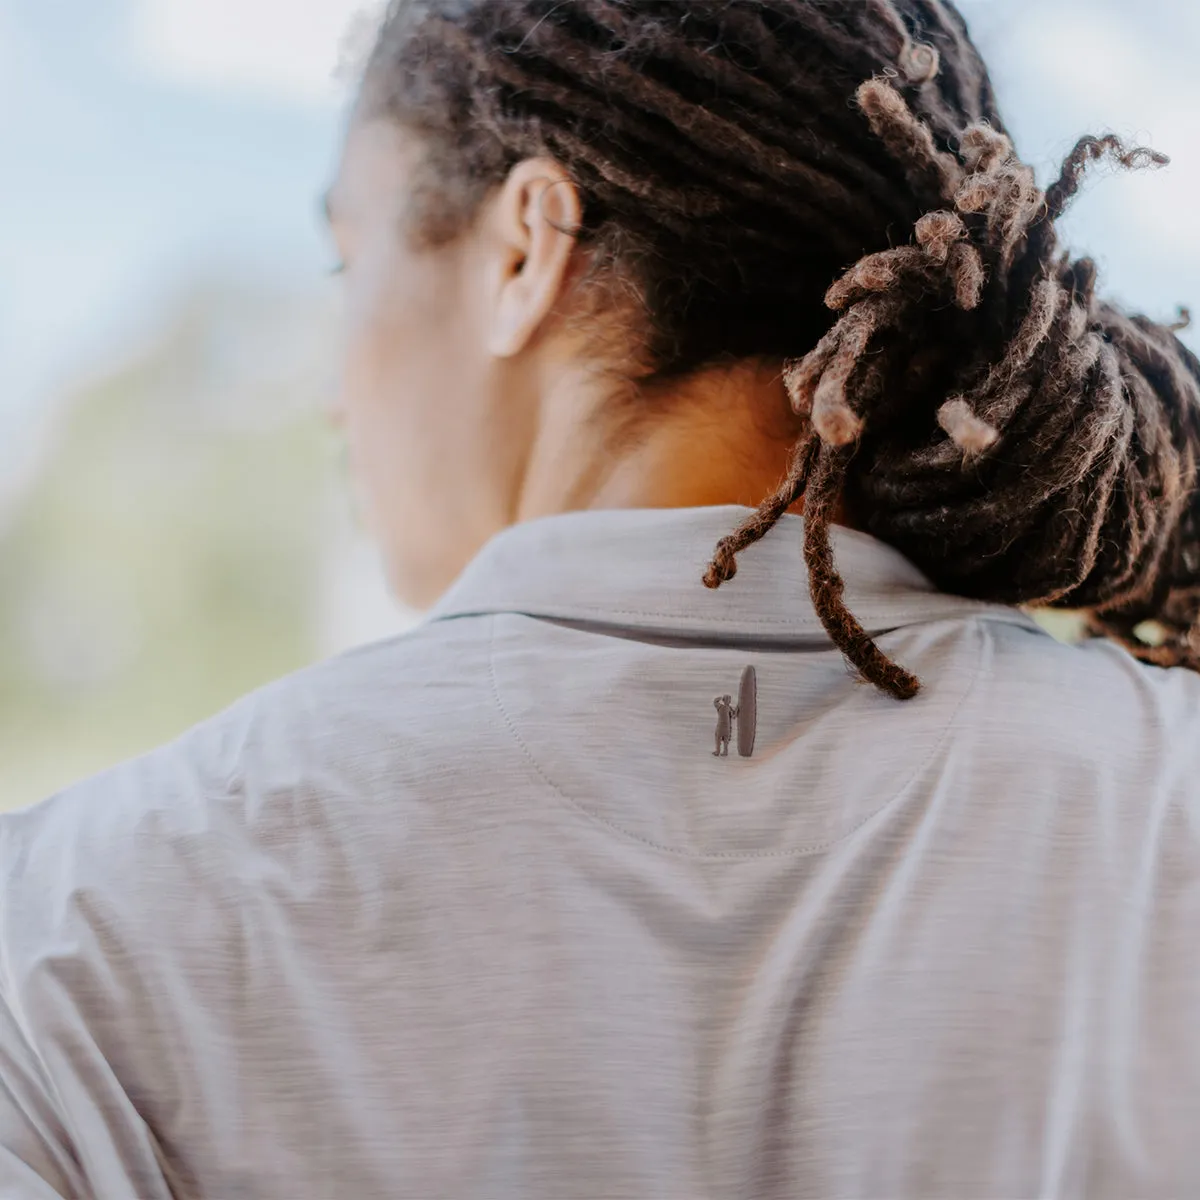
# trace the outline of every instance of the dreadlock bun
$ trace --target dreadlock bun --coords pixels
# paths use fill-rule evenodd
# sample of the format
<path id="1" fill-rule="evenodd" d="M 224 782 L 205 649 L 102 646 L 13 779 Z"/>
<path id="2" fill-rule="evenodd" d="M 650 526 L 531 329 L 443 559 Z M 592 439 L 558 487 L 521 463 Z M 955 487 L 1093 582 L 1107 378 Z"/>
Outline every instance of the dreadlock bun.
<path id="1" fill-rule="evenodd" d="M 1200 372 L 1195 359 L 1168 330 L 1096 300 L 1094 265 L 1058 253 L 1053 224 L 1078 189 L 1086 164 L 1107 157 L 1125 167 L 1162 165 L 1166 157 L 1144 148 L 1127 149 L 1116 137 L 1083 138 L 1068 157 L 1057 182 L 1043 194 L 1005 136 L 981 123 L 964 130 L 957 156 L 937 148 L 924 125 L 885 77 L 862 84 L 857 98 L 874 131 L 915 175 L 937 180 L 944 206 L 918 219 L 913 243 L 865 257 L 832 285 L 825 302 L 841 316 L 813 351 L 786 366 L 783 377 L 795 409 L 811 416 L 810 476 L 789 481 L 789 489 L 847 492 L 869 529 L 905 552 L 941 585 L 959 593 L 1015 603 L 1088 609 L 1093 630 L 1115 636 L 1141 657 L 1157 663 L 1200 667 L 1200 549 L 1197 545 L 1197 454 L 1200 449 Z M 924 313 L 949 303 L 971 316 L 962 364 L 947 363 L 945 399 L 927 391 L 943 440 L 913 428 L 922 401 L 898 383 L 912 369 L 930 327 Z M 842 603 L 840 590 L 825 583 L 822 619 L 852 661 L 861 657 L 861 630 Z M 911 689 L 873 658 L 863 673 L 899 696 Z M 821 506 L 806 533 L 819 561 L 829 534 Z M 1159 628 L 1155 645 L 1148 645 L 1134 632 L 1149 619 Z"/>

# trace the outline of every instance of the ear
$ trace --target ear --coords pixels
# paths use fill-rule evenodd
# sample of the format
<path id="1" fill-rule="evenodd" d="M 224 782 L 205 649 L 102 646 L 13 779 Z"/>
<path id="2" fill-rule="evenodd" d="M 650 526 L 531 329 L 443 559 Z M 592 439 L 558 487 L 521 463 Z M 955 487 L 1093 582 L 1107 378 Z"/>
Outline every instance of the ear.
<path id="1" fill-rule="evenodd" d="M 550 158 L 525 159 L 512 168 L 491 204 L 492 248 L 495 252 L 492 276 L 492 302 L 489 316 L 488 349 L 498 357 L 512 357 L 525 348 L 554 308 L 567 283 L 582 216 L 582 207 L 577 188 L 562 167 Z"/>

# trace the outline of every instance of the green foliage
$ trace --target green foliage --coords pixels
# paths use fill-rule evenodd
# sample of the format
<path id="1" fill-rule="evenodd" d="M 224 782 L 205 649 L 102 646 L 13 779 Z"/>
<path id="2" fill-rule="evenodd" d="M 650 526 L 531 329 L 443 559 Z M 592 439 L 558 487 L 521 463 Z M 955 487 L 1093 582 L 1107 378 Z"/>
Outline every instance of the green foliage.
<path id="1" fill-rule="evenodd" d="M 112 375 L 82 389 L 67 405 L 41 472 L 0 535 L 0 808 L 30 802 L 78 777 L 166 740 L 254 687 L 313 660 L 317 652 L 317 601 L 334 491 L 333 450 L 316 411 L 301 357 L 325 334 L 316 312 L 218 287 L 193 293 L 157 343 Z M 260 335 L 273 368 L 242 351 Z"/>

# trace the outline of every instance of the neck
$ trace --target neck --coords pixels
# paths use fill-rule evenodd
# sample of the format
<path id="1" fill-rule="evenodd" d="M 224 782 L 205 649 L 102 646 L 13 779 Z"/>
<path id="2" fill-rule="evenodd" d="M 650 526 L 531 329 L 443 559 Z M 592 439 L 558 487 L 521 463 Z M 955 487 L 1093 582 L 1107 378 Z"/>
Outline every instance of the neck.
<path id="1" fill-rule="evenodd" d="M 713 369 L 675 386 L 615 404 L 609 387 L 602 396 L 595 380 L 564 379 L 545 393 L 538 426 L 524 474 L 515 521 L 581 509 L 662 508 L 734 504 L 757 508 L 782 482 L 800 426 L 790 408 L 778 368 L 742 363 L 733 367 Z M 790 511 L 802 511 L 800 501 Z"/>

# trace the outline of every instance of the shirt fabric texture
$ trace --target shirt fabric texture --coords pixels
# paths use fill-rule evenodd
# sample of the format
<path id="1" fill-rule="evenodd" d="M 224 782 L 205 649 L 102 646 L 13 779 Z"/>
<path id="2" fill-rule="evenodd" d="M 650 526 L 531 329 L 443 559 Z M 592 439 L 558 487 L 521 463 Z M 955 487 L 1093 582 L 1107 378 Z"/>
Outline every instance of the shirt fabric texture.
<path id="1" fill-rule="evenodd" d="M 802 518 L 786 515 L 717 591 L 700 583 L 713 547 L 748 511 L 733 507 L 573 513 L 520 524 L 494 538 L 417 629 L 309 668 L 258 691 L 168 745 L 0 821 L 0 1198 L 414 1198 L 699 1200 L 837 1198 L 1189 1197 L 1200 1189 L 1200 677 L 1144 666 L 1110 643 L 1061 646 L 1019 611 L 939 594 L 900 554 L 861 533 L 834 531 L 849 606 L 886 652 L 924 681 L 918 698 L 901 703 L 854 678 L 815 617 L 801 554 Z M 714 757 L 715 698 L 733 695 L 747 665 L 758 678 L 754 753 Z"/>

